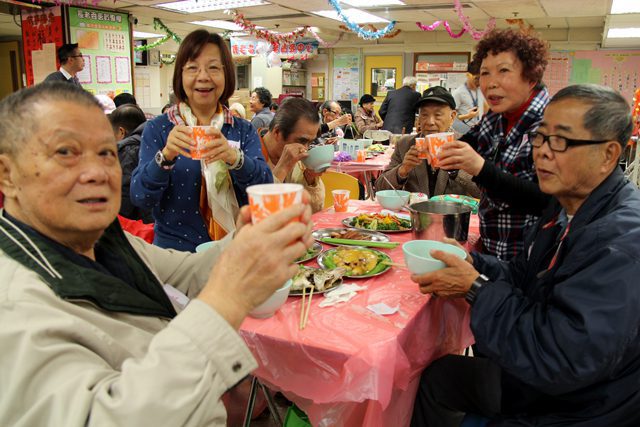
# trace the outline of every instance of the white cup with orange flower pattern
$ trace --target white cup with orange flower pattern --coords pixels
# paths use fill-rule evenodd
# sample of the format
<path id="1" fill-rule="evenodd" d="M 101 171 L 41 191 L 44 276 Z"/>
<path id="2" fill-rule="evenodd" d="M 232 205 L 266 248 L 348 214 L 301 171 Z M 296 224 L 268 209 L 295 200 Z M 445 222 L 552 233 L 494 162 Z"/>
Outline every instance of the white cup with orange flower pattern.
<path id="1" fill-rule="evenodd" d="M 247 187 L 247 191 L 251 213 L 252 223 L 256 224 L 270 215 L 276 213 L 297 203 L 302 203 L 303 186 L 301 184 L 285 183 L 273 183 L 271 184 L 265 184 L 255 185 Z"/>

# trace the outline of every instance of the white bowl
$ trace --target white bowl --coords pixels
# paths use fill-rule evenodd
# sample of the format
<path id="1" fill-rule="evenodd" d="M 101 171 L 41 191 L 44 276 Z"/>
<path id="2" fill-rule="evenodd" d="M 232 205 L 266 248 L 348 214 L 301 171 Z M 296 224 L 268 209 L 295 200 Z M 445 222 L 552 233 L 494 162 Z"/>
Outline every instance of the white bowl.
<path id="1" fill-rule="evenodd" d="M 308 151 L 308 156 L 303 161 L 304 165 L 309 168 L 317 172 L 323 172 L 330 167 L 333 160 L 335 149 L 333 145 L 320 145 L 315 147 Z"/>
<path id="2" fill-rule="evenodd" d="M 377 191 L 375 194 L 376 199 L 381 206 L 387 209 L 394 210 L 400 210 L 404 206 L 408 204 L 411 193 L 407 191 L 401 190 L 383 190 L 381 191 Z"/>
<path id="3" fill-rule="evenodd" d="M 261 319 L 273 316 L 278 309 L 286 302 L 292 282 L 290 278 L 282 287 L 277 290 L 266 300 L 261 304 L 252 310 L 249 314 L 252 317 Z"/>
<path id="4" fill-rule="evenodd" d="M 198 253 L 204 252 L 214 246 L 215 242 L 214 241 L 210 241 L 198 245 L 195 249 L 195 252 Z"/>
<path id="5" fill-rule="evenodd" d="M 453 254 L 465 260 L 466 255 L 465 251 L 453 245 L 442 242 L 431 240 L 413 240 L 404 243 L 402 247 L 406 264 L 409 270 L 414 274 L 422 274 L 439 270 L 446 267 L 445 263 L 432 257 L 429 252 L 432 250 L 439 250 Z"/>

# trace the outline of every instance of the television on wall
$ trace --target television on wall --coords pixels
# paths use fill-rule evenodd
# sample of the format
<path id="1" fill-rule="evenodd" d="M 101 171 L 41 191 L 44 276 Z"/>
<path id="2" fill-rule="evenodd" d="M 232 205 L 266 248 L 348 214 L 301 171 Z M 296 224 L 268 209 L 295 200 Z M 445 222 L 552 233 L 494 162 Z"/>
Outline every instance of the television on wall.
<path id="1" fill-rule="evenodd" d="M 144 66 L 148 65 L 148 52 L 146 51 L 138 51 L 134 50 L 134 64 L 137 65 Z M 134 40 L 134 48 L 136 47 L 145 46 L 147 45 L 147 41 L 145 40 Z"/>

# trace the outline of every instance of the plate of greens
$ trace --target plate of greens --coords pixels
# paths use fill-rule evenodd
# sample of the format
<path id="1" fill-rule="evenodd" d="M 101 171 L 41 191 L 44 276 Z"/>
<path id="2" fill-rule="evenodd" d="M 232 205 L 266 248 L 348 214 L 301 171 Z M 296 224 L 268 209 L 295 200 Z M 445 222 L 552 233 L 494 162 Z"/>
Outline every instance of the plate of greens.
<path id="1" fill-rule="evenodd" d="M 314 244 L 309 248 L 307 250 L 305 254 L 297 259 L 296 259 L 295 263 L 302 263 L 310 260 L 318 256 L 322 251 L 322 244 L 318 242 L 314 242 Z"/>
<path id="2" fill-rule="evenodd" d="M 394 233 L 410 231 L 411 229 L 411 220 L 390 214 L 384 214 L 376 213 L 374 214 L 361 214 L 356 216 L 343 219 L 342 223 L 346 226 L 358 229 L 375 231 L 385 233 Z"/>

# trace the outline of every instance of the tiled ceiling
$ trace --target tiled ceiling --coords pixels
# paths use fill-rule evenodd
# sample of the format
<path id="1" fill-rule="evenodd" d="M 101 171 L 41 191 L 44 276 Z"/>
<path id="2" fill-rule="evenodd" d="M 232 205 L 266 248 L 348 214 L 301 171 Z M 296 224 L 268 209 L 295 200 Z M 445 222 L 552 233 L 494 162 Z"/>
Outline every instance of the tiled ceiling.
<path id="1" fill-rule="evenodd" d="M 498 27 L 509 26 L 503 19 L 510 18 L 520 18 L 537 30 L 590 28 L 604 31 L 605 19 L 613 0 L 474 0 L 463 1 L 464 11 L 476 28 L 482 28 L 491 16 L 498 18 Z M 255 24 L 274 30 L 285 32 L 304 25 L 314 26 L 330 35 L 339 34 L 341 22 L 313 15 L 312 11 L 332 9 L 327 0 L 270 0 L 268 5 L 245 8 L 240 11 Z M 121 1 L 103 0 L 99 7 L 127 11 L 139 19 L 135 30 L 157 33 L 152 24 L 154 16 L 160 18 L 170 28 L 180 35 L 184 35 L 196 27 L 188 21 L 220 19 L 231 21 L 231 17 L 221 10 L 194 14 L 184 14 L 151 7 L 151 5 L 163 3 L 169 0 Z M 404 0 L 405 6 L 396 6 L 364 8 L 368 12 L 390 20 L 397 20 L 397 28 L 410 32 L 419 32 L 416 21 L 430 24 L 436 20 L 448 20 L 454 30 L 462 28 L 451 1 L 431 0 Z M 8 5 L 0 0 L 0 35 L 20 35 L 20 27 L 14 23 L 13 17 L 7 13 L 16 13 L 17 7 Z M 342 8 L 350 7 L 343 3 Z M 376 24 L 380 28 L 385 24 Z"/>

